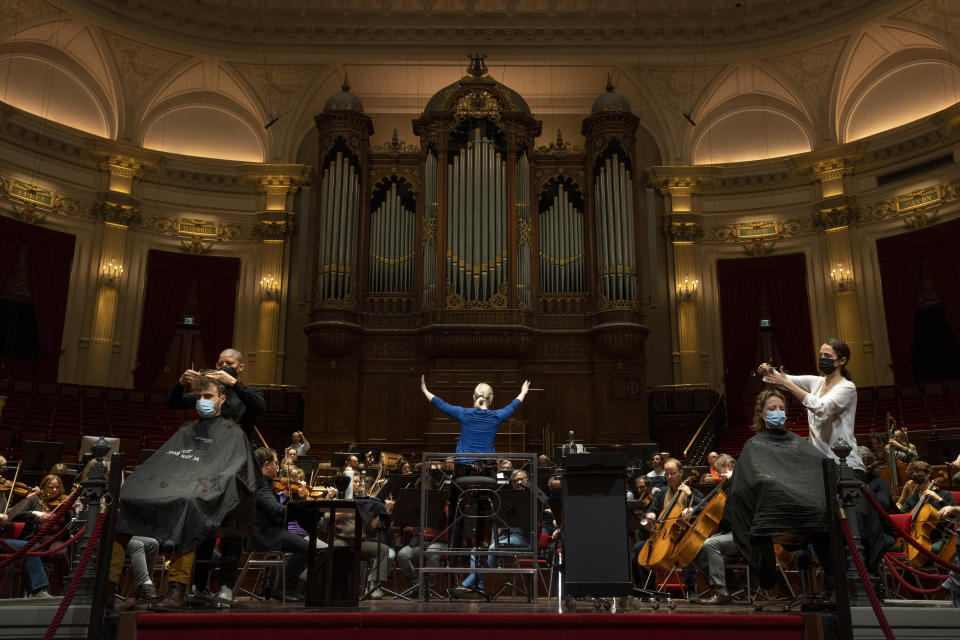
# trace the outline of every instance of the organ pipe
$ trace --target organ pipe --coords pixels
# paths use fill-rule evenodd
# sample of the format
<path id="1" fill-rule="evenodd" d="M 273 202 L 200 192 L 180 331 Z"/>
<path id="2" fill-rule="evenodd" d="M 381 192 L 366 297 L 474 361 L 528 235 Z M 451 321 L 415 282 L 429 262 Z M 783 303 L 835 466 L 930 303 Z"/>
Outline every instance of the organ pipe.
<path id="1" fill-rule="evenodd" d="M 435 230 L 438 201 L 438 187 L 437 158 L 432 152 L 427 154 L 425 165 L 425 193 L 427 200 L 424 206 L 424 229 L 432 225 Z M 428 237 L 424 242 L 423 273 L 423 297 L 425 306 L 432 306 L 436 300 L 436 245 L 434 240 Z"/>
<path id="2" fill-rule="evenodd" d="M 357 208 L 359 197 L 359 177 L 350 160 L 338 152 L 328 165 L 322 180 L 321 245 L 319 268 L 319 298 L 328 300 L 348 298 L 353 292 L 355 265 L 355 250 L 357 215 Z"/>
<path id="3" fill-rule="evenodd" d="M 634 300 L 637 292 L 636 275 L 636 253 L 634 245 L 632 179 L 625 163 L 614 153 L 604 161 L 595 177 L 595 193 L 598 259 L 601 292 L 608 300 L 625 301 Z"/>
<path id="4" fill-rule="evenodd" d="M 516 167 L 517 175 L 516 187 L 517 197 L 516 207 L 519 222 L 529 230 L 530 218 L 529 173 L 529 161 L 525 152 L 519 156 Z M 528 233 L 527 239 L 518 243 L 518 298 L 522 306 L 531 307 L 530 241 Z"/>
<path id="5" fill-rule="evenodd" d="M 550 294 L 563 293 L 582 293 L 584 289 L 583 213 L 571 201 L 571 194 L 561 181 L 555 194 L 547 207 L 546 202 L 541 202 L 541 213 L 539 218 L 540 240 L 540 287 L 542 292 Z"/>
<path id="6" fill-rule="evenodd" d="M 496 293 L 506 274 L 507 227 L 505 198 L 506 190 L 506 162 L 496 150 L 493 141 L 483 138 L 477 130 L 473 139 L 453 157 L 447 168 L 449 188 L 447 198 L 447 251 L 446 260 L 448 279 L 454 291 L 468 302 L 484 302 Z"/>
<path id="7" fill-rule="evenodd" d="M 409 292 L 412 287 L 412 271 L 410 267 L 413 259 L 413 236 L 414 232 L 413 219 L 415 212 L 406 208 L 397 190 L 397 183 L 393 182 L 383 201 L 371 217 L 370 246 L 368 286 L 369 291 L 378 293 L 397 292 Z"/>

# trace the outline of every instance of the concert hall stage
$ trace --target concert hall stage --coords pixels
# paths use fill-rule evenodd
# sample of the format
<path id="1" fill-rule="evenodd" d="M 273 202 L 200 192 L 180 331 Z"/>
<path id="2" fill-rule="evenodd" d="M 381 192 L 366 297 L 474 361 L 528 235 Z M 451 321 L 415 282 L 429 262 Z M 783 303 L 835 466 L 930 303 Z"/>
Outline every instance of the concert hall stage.
<path id="1" fill-rule="evenodd" d="M 182 634 L 207 640 L 260 640 L 265 634 L 278 633 L 288 637 L 320 630 L 340 640 L 369 640 L 370 634 L 387 633 L 392 640 L 418 639 L 444 636 L 460 640 L 474 638 L 486 640 L 512 633 L 529 640 L 560 640 L 585 639 L 599 633 L 605 638 L 636 638 L 638 633 L 665 633 L 667 637 L 708 637 L 712 640 L 813 640 L 820 637 L 818 617 L 809 615 L 756 613 L 746 606 L 728 608 L 695 606 L 682 603 L 673 612 L 664 608 L 652 614 L 648 606 L 639 612 L 595 613 L 592 606 L 582 602 L 577 613 L 557 613 L 555 601 L 552 607 L 516 603 L 436 602 L 425 604 L 388 602 L 364 603 L 360 609 L 331 611 L 295 609 L 284 611 L 255 611 L 253 607 L 227 613 L 137 614 L 135 623 L 137 640 L 169 639 Z M 121 629 L 130 625 L 131 620 L 124 620 Z"/>

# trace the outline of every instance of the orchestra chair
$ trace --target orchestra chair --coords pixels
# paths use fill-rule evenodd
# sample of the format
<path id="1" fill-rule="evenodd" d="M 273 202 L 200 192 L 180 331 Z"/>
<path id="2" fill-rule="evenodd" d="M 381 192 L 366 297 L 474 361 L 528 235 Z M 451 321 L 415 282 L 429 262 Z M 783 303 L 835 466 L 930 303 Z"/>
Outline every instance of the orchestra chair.
<path id="1" fill-rule="evenodd" d="M 286 607 L 286 590 L 285 567 L 286 562 L 285 551 L 247 551 L 247 557 L 235 583 L 235 590 L 237 594 L 244 593 L 259 601 L 263 601 L 266 597 L 257 594 L 257 588 L 260 583 L 261 579 L 268 570 L 274 570 L 272 589 L 277 588 L 277 578 L 279 577 L 281 592 L 280 607 Z M 252 571 L 257 571 L 252 589 L 248 590 L 243 587 L 245 576 Z"/>
<path id="2" fill-rule="evenodd" d="M 888 594 L 902 598 L 901 593 L 902 585 L 897 581 L 891 579 L 890 573 L 895 572 L 899 573 L 904 580 L 911 581 L 920 588 L 932 587 L 932 583 L 924 585 L 918 575 L 905 571 L 899 571 L 897 567 L 889 565 L 884 556 L 881 566 L 881 575 L 886 590 Z M 911 527 L 911 513 L 889 515 L 897 530 L 903 535 L 909 535 Z M 904 540 L 903 551 L 890 552 L 899 561 L 906 563 L 907 559 L 906 551 L 908 544 Z M 911 594 L 906 594 L 906 599 L 912 599 L 917 596 Z M 960 492 L 951 492 L 956 499 Z"/>
<path id="3" fill-rule="evenodd" d="M 25 589 L 24 578 L 20 567 L 21 561 L 9 564 L 4 571 L 4 579 L 9 580 L 9 597 L 17 597 L 23 593 Z M 4 535 L 4 539 L 19 539 L 25 524 L 24 522 L 13 522 L 10 535 Z M 0 555 L 6 554 L 7 550 L 4 548 L 0 548 Z"/>
<path id="4" fill-rule="evenodd" d="M 780 560 L 776 558 L 777 570 L 783 578 L 789 590 L 790 597 L 772 598 L 762 603 L 757 602 L 755 598 L 751 599 L 756 611 L 762 611 L 769 607 L 780 607 L 784 611 L 790 611 L 795 607 L 818 596 L 816 576 L 817 569 L 814 563 L 810 549 L 812 542 L 808 536 L 797 534 L 785 534 L 772 537 L 772 543 L 780 545 L 794 554 L 793 562 L 796 566 L 796 571 L 798 579 L 798 591 L 795 592 L 787 577 L 786 572 Z M 749 587 L 749 568 L 748 570 L 748 589 Z M 800 563 L 803 556 L 804 562 Z"/>
<path id="5" fill-rule="evenodd" d="M 551 540 L 550 535 L 542 532 L 543 522 L 541 528 L 537 542 L 538 553 L 536 558 L 537 578 L 547 593 L 548 602 L 552 595 L 552 588 L 554 567 L 552 561 L 553 555 L 550 548 Z M 508 587 L 512 588 L 511 598 L 516 598 L 517 586 L 512 578 L 504 583 L 491 600 L 496 600 Z M 534 562 L 529 558 L 517 558 L 513 561 L 517 567 L 530 567 Z M 521 584 L 520 590 L 521 594 L 527 596 L 530 602 L 530 593 L 524 580 Z M 549 583 L 544 574 L 544 570 L 549 572 Z M 523 580 L 524 576 L 520 574 L 519 578 Z"/>

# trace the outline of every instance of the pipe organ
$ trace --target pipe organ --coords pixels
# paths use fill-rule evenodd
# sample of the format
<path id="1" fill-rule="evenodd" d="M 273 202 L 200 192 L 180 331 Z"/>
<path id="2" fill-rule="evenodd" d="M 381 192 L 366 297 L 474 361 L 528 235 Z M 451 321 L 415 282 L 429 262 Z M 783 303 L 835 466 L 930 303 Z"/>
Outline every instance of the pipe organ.
<path id="1" fill-rule="evenodd" d="M 549 187 L 543 191 L 539 205 L 540 271 L 540 291 L 546 294 L 569 293 L 580 293 L 585 291 L 583 224 L 583 199 L 578 188 L 569 178 L 565 180 L 561 177 L 549 180 Z"/>
<path id="2" fill-rule="evenodd" d="M 598 161 L 594 176 L 594 191 L 596 218 L 597 256 L 598 273 L 600 280 L 600 294 L 610 301 L 628 301 L 636 298 L 637 288 L 634 224 L 634 206 L 633 187 L 628 157 L 615 143 Z"/>
<path id="3" fill-rule="evenodd" d="M 326 163 L 321 184 L 322 197 L 320 211 L 321 237 L 319 257 L 319 283 L 318 298 L 323 299 L 345 299 L 352 296 L 356 271 L 356 231 L 359 203 L 359 178 L 355 160 L 341 150 L 334 150 Z"/>
<path id="4" fill-rule="evenodd" d="M 450 291 L 462 298 L 467 304 L 487 301 L 505 285 L 508 267 L 506 197 L 506 163 L 495 147 L 494 141 L 480 136 L 480 131 L 476 129 L 472 140 L 453 157 L 447 168 L 448 197 L 446 210 L 447 230 L 446 270 Z"/>
<path id="5" fill-rule="evenodd" d="M 370 229 L 369 237 L 370 243 L 367 290 L 372 293 L 412 292 L 414 244 L 415 205 L 407 183 L 402 180 L 386 181 L 377 186 L 371 206 Z"/>
<path id="6" fill-rule="evenodd" d="M 346 83 L 316 118 L 321 158 L 312 232 L 314 292 L 309 309 L 305 429 L 316 446 L 377 442 L 377 447 L 452 449 L 455 427 L 413 392 L 419 375 L 426 374 L 430 390 L 451 403 L 466 404 L 468 391 L 479 381 L 492 383 L 501 399 L 511 397 L 527 377 L 547 390 L 515 414 L 529 451 L 573 429 L 590 443 L 644 441 L 647 436 L 643 320 L 636 266 L 643 202 L 635 199 L 632 166 L 638 120 L 612 88 L 583 121 L 584 149 L 558 143 L 536 147 L 541 127 L 520 95 L 488 76 L 482 56 L 473 56 L 467 76 L 434 94 L 412 126 L 420 144 L 408 146 L 395 131 L 392 142 L 371 148 L 372 121 Z"/>

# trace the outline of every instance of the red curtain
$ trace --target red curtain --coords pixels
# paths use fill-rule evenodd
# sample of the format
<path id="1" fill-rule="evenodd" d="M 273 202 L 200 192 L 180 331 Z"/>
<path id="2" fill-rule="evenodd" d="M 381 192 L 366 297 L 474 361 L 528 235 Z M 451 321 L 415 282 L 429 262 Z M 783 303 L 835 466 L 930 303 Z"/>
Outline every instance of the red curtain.
<path id="1" fill-rule="evenodd" d="M 148 253 L 146 286 L 142 326 L 137 365 L 134 371 L 134 384 L 137 389 L 150 389 L 163 364 L 183 315 L 188 293 L 195 282 L 198 286 L 199 302 L 198 320 L 208 361 L 204 366 L 212 366 L 221 350 L 231 345 L 236 304 L 236 293 L 240 264 L 238 259 L 188 255 L 152 250 Z"/>
<path id="2" fill-rule="evenodd" d="M 960 300 L 956 294 L 956 286 L 960 279 L 960 221 L 953 221 L 913 232 L 878 240 L 877 249 L 889 343 L 895 380 L 898 385 L 913 384 L 912 361 L 918 295 L 921 284 L 922 263 L 925 257 L 945 315 L 956 337 L 960 340 Z"/>
<path id="3" fill-rule="evenodd" d="M 785 367 L 796 374 L 809 371 L 813 360 L 813 348 L 804 257 L 801 253 L 774 257 L 721 260 L 717 263 L 718 288 L 720 301 L 728 417 L 728 425 L 746 425 L 752 417 L 747 410 L 753 403 L 752 392 L 748 383 L 753 368 L 757 365 L 756 356 L 760 335 L 761 292 L 765 292 L 775 338 Z"/>
<path id="4" fill-rule="evenodd" d="M 19 258 L 23 246 L 27 247 L 27 273 L 32 296 L 42 360 L 36 370 L 36 379 L 43 382 L 53 382 L 57 381 L 75 240 L 75 236 L 0 217 L 0 290 L 6 284 Z"/>

